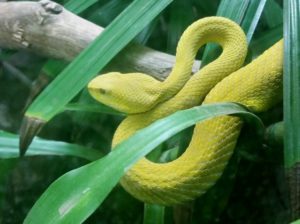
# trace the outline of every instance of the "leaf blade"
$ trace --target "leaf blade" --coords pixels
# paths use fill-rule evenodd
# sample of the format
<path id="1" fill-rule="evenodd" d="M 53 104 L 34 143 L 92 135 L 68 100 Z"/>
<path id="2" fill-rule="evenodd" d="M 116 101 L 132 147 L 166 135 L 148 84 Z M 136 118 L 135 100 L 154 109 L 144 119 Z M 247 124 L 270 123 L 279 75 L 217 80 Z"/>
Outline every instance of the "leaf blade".
<path id="1" fill-rule="evenodd" d="M 226 17 L 232 20 L 241 25 L 246 34 L 248 43 L 250 43 L 255 29 L 257 25 L 263 11 L 266 1 L 267 0 L 261 0 L 263 1 L 257 0 L 252 1 L 246 0 L 247 1 L 231 0 L 222 0 L 217 11 L 217 15 L 220 16 Z M 218 46 L 214 44 L 209 44 L 205 49 L 202 59 L 201 63 L 201 67 L 209 63 L 217 57 L 219 50 Z"/>
<path id="2" fill-rule="evenodd" d="M 299 150 L 300 146 L 300 121 L 299 117 L 300 111 L 300 76 L 299 78 L 300 70 L 300 28 L 299 30 L 300 22 L 300 1 L 293 1 L 285 0 L 284 3 L 284 62 L 284 122 L 284 130 L 290 130 L 285 132 L 284 142 L 285 154 L 285 164 L 286 168 L 292 167 L 295 163 L 300 162 L 300 154 Z"/>
<path id="3" fill-rule="evenodd" d="M 48 140 L 44 140 L 40 138 L 35 138 L 32 143 L 27 152 L 26 156 L 48 155 L 69 156 L 74 156 L 78 157 L 92 161 L 99 158 L 103 156 L 98 150 L 96 150 L 81 146 L 67 143 L 63 142 Z M 2 131 L 0 131 L 0 158 L 2 159 L 15 158 L 19 158 L 18 143 L 18 135 L 13 134 Z"/>
<path id="4" fill-rule="evenodd" d="M 63 109 L 64 105 L 72 99 L 88 82 L 94 76 L 131 40 L 159 13 L 173 0 L 167 0 L 157 1 L 153 0 L 149 1 L 143 0 L 135 0 L 132 4 L 125 9 L 103 32 L 94 42 L 90 45 L 68 66 L 60 74 L 37 98 L 30 106 L 25 115 L 29 117 L 37 118 L 41 120 L 47 121 L 49 120 Z"/>
<path id="5" fill-rule="evenodd" d="M 300 197 L 300 178 L 299 174 L 300 166 L 300 121 L 299 117 L 300 111 L 300 66 L 300 21 L 300 1 L 285 0 L 283 9 L 284 13 L 284 66 L 283 70 L 284 74 L 283 79 L 283 93 L 284 129 L 285 130 L 284 134 L 284 163 L 286 170 L 286 176 L 288 181 L 290 193 L 290 200 L 291 218 L 294 219 L 299 218 L 300 214 L 300 209 L 299 211 L 300 203 L 299 199 Z"/>
<path id="6" fill-rule="evenodd" d="M 33 207 L 26 218 L 25 223 L 63 223 L 82 222 L 99 206 L 126 171 L 137 161 L 148 153 L 162 142 L 169 138 L 180 131 L 200 121 L 208 119 L 217 116 L 232 114 L 238 115 L 247 115 L 248 118 L 253 118 L 252 122 L 261 127 L 261 120 L 249 112 L 243 107 L 234 103 L 220 103 L 218 104 L 212 104 L 196 107 L 186 110 L 177 112 L 170 116 L 155 122 L 146 128 L 136 133 L 128 139 L 117 145 L 115 149 L 102 159 L 96 161 L 67 173 L 54 182 L 40 198 Z M 59 199 L 56 195 L 60 195 Z M 73 186 L 68 188 L 67 186 Z"/>

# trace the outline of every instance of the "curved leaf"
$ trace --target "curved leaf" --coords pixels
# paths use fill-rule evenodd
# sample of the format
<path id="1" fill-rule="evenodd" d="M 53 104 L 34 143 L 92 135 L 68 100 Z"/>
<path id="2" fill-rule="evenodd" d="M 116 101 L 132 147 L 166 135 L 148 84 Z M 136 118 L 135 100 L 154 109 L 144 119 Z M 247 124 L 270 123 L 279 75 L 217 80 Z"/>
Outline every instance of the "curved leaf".
<path id="1" fill-rule="evenodd" d="M 100 205 L 127 170 L 135 163 L 164 141 L 182 130 L 199 122 L 216 116 L 227 115 L 236 115 L 251 119 L 251 124 L 256 124 L 259 129 L 263 126 L 259 118 L 240 105 L 233 103 L 221 103 L 217 104 L 212 104 L 196 107 L 186 110 L 177 112 L 165 118 L 159 120 L 147 127 L 135 133 L 133 136 L 116 146 L 115 150 L 111 151 L 108 155 L 101 159 L 71 171 L 65 174 L 55 181 L 44 193 L 35 204 L 25 219 L 25 223 L 81 223 Z"/>
<path id="2" fill-rule="evenodd" d="M 68 65 L 34 101 L 29 107 L 25 114 L 25 116 L 37 118 L 43 121 L 48 121 L 63 110 L 63 108 L 79 91 L 83 89 L 90 80 L 123 48 L 151 21 L 167 6 L 173 1 L 171 0 L 163 0 L 159 1 L 155 0 L 135 0 L 115 19 L 113 21 L 101 34 Z"/>
<path id="3" fill-rule="evenodd" d="M 97 159 L 103 156 L 99 151 L 85 147 L 73 144 L 63 142 L 48 140 L 44 140 L 40 138 L 35 138 L 32 144 L 26 154 L 26 156 L 50 155 L 67 156 L 74 156 L 86 159 L 92 161 Z M 19 136 L 17 135 L 6 132 L 0 130 L 0 158 L 4 159 L 11 158 L 19 158 Z"/>

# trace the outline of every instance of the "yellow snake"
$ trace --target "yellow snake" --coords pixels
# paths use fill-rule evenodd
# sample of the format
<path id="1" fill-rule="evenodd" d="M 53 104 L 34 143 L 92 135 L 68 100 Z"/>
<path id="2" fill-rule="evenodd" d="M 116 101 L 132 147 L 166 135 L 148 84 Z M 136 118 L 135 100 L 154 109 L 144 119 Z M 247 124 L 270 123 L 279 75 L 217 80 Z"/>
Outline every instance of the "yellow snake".
<path id="1" fill-rule="evenodd" d="M 129 137 L 138 130 L 147 126 L 154 121 L 177 111 L 205 103 L 224 102 L 236 102 L 246 105 L 256 112 L 265 111 L 281 99 L 283 51 L 283 41 L 281 40 L 245 67 L 238 69 L 243 65 L 247 50 L 246 38 L 240 27 L 228 19 L 220 17 L 209 17 L 197 21 L 190 25 L 183 34 L 178 44 L 175 65 L 168 78 L 162 82 L 156 80 L 147 75 L 138 73 L 122 74 L 115 72 L 96 77 L 89 83 L 88 87 L 92 96 L 99 101 L 119 110 L 130 114 L 116 130 L 113 141 L 114 146 Z M 191 142 L 185 152 L 175 160 L 164 164 L 155 163 L 143 158 L 129 170 L 121 180 L 123 187 L 135 197 L 145 202 L 166 205 L 176 204 L 191 200 L 207 191 L 217 180 L 221 175 L 233 151 L 243 123 L 240 118 L 229 116 L 223 116 L 195 125 Z M 191 70 L 196 54 L 200 47 L 209 42 L 219 43 L 223 49 L 222 54 L 214 61 L 192 76 Z"/>

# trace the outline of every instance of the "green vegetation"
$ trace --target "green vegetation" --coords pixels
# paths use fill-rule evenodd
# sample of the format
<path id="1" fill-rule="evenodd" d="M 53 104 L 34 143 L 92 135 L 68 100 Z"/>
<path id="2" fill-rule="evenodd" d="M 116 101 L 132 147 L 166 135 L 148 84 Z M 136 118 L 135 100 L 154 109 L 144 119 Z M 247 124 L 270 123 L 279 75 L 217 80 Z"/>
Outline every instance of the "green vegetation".
<path id="1" fill-rule="evenodd" d="M 0 59 L 3 63 L 0 72 L 0 223 L 59 223 L 110 223 L 114 224 L 131 223 L 157 224 L 186 223 L 213 223 L 277 224 L 286 223 L 300 218 L 300 212 L 290 207 L 287 182 L 283 172 L 292 170 L 299 162 L 299 93 L 299 29 L 293 29 L 299 25 L 299 2 L 290 0 L 214 0 L 134 0 L 76 0 L 64 1 L 57 1 L 73 12 L 95 23 L 107 28 L 95 41 L 70 63 L 41 57 L 24 51 L 0 50 Z M 225 16 L 239 23 L 245 31 L 249 45 L 248 63 L 283 36 L 284 29 L 286 52 L 284 69 L 285 75 L 283 104 L 278 105 L 269 111 L 256 116 L 238 105 L 231 103 L 197 107 L 176 113 L 153 124 L 124 142 L 111 152 L 111 139 L 124 114 L 97 103 L 88 95 L 85 87 L 89 80 L 104 68 L 131 41 L 174 55 L 179 37 L 188 25 L 200 18 L 215 15 Z M 191 134 L 191 126 L 200 121 L 224 114 L 232 114 L 240 116 L 247 122 L 241 134 L 236 150 L 220 180 L 205 194 L 194 201 L 181 206 L 167 207 L 142 203 L 127 193 L 117 183 L 127 169 L 146 154 L 151 160 L 164 161 L 175 159 L 188 144 Z M 39 119 L 45 124 L 38 137 L 33 140 L 24 158 L 18 158 L 18 133 L 23 117 L 25 111 L 25 116 Z M 8 69 L 5 63 L 17 68 L 27 81 L 36 80 L 40 74 L 52 80 L 36 99 L 24 110 L 30 90 L 24 79 L 19 79 L 14 70 Z M 211 44 L 200 50 L 197 59 L 202 60 L 202 67 L 216 57 L 220 51 L 218 46 Z M 262 140 L 262 121 L 266 127 L 272 125 L 267 132 L 267 140 Z M 285 115 L 284 129 L 291 131 L 283 133 L 283 110 Z M 300 196 L 295 185 L 296 202 Z M 294 179 L 297 172 L 291 172 L 292 184 Z M 281 142 L 285 134 L 284 151 Z"/>

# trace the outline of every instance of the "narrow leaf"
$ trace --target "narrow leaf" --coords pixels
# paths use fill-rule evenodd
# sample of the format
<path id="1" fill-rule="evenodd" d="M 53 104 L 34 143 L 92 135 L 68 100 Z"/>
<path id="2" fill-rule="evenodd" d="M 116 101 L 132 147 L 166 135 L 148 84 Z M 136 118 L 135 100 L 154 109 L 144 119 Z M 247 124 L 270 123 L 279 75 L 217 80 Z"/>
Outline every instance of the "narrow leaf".
<path id="1" fill-rule="evenodd" d="M 55 78 L 58 74 L 64 70 L 64 69 L 68 64 L 69 63 L 60 60 L 50 59 L 52 60 L 48 60 L 46 64 L 43 67 L 41 71 L 42 74 L 46 75 L 51 78 Z"/>
<path id="2" fill-rule="evenodd" d="M 285 130 L 290 130 L 285 132 L 284 144 L 285 152 L 285 164 L 286 168 L 292 167 L 295 163 L 300 162 L 300 120 L 299 116 L 300 112 L 300 46 L 300 2 L 292 0 L 284 0 L 284 50 L 285 48 L 284 57 L 284 120 Z"/>
<path id="3" fill-rule="evenodd" d="M 62 111 L 63 107 L 86 85 L 90 79 L 96 75 L 108 62 L 154 18 L 173 0 L 164 0 L 160 1 L 152 0 L 136 0 L 128 7 L 107 27 L 103 33 L 76 58 L 38 97 L 30 106 L 26 113 L 26 116 L 33 117 L 46 121 L 50 120 L 53 116 Z"/>
<path id="4" fill-rule="evenodd" d="M 286 175 L 288 180 L 290 193 L 291 216 L 293 220 L 300 217 L 300 177 L 299 173 L 300 167 L 300 120 L 299 116 L 300 112 L 300 41 L 300 2 L 292 0 L 284 0 L 284 75 L 283 81 L 284 107 L 284 130 L 286 130 L 284 134 L 284 158 L 286 170 Z"/>
<path id="5" fill-rule="evenodd" d="M 167 51 L 173 54 L 177 53 L 176 52 L 176 47 L 181 36 L 184 31 L 195 19 L 193 13 L 185 13 L 190 10 L 191 10 L 192 6 L 192 4 L 191 0 L 188 0 L 184 1 L 176 1 L 171 5 L 170 14 L 170 18 L 168 24 L 168 30 Z"/>
<path id="6" fill-rule="evenodd" d="M 65 156 L 73 156 L 83 158 L 92 161 L 97 159 L 103 156 L 99 151 L 85 147 L 73 144 L 63 142 L 48 140 L 44 140 L 40 138 L 35 138 L 33 141 L 26 154 L 26 156 L 50 155 Z M 18 141 L 19 136 L 14 134 L 8 133 L 0 130 L 0 159 L 15 158 L 19 158 Z"/>
<path id="7" fill-rule="evenodd" d="M 236 23 L 241 24 L 242 21 L 251 1 L 249 0 L 242 1 L 236 0 L 222 0 L 220 3 L 220 4 L 217 11 L 217 15 L 220 16 L 226 17 L 235 21 Z"/>
<path id="8" fill-rule="evenodd" d="M 292 224 L 300 224 L 300 219 L 297 220 L 291 223 Z"/>
<path id="9" fill-rule="evenodd" d="M 222 0 L 218 9 L 217 14 L 219 16 L 227 17 L 232 20 L 241 25 L 247 36 L 248 44 L 251 41 L 253 34 L 266 2 L 266 0 L 252 0 L 254 1 L 247 0 L 243 1 L 237 0 Z M 204 52 L 201 63 L 201 67 L 209 63 L 217 57 L 220 51 L 218 46 L 215 44 L 208 44 Z"/>
<path id="10" fill-rule="evenodd" d="M 32 208 L 25 220 L 25 223 L 81 223 L 99 206 L 126 171 L 136 162 L 164 141 L 182 130 L 199 122 L 217 116 L 232 114 L 242 116 L 251 119 L 251 124 L 257 124 L 260 130 L 262 125 L 260 120 L 255 115 L 250 113 L 242 106 L 232 103 L 220 103 L 195 107 L 187 110 L 177 112 L 163 119 L 158 120 L 149 126 L 137 132 L 133 136 L 119 144 L 108 155 L 101 159 L 67 173 L 54 182 L 44 193 Z"/>
<path id="11" fill-rule="evenodd" d="M 78 14 L 82 12 L 94 4 L 97 3 L 97 0 L 70 0 L 63 6 L 67 9 L 72 12 L 76 14 Z"/>
<path id="12" fill-rule="evenodd" d="M 268 0 L 265 7 L 263 14 L 267 24 L 271 28 L 275 27 L 283 23 L 283 11 L 280 5 L 274 0 Z"/>
<path id="13" fill-rule="evenodd" d="M 106 26 L 129 5 L 132 1 L 133 0 L 110 0 L 105 4 L 94 11 L 88 14 L 87 17 L 88 20 L 97 24 L 101 24 L 101 26 Z"/>
<path id="14" fill-rule="evenodd" d="M 266 0 L 252 0 L 250 5 L 249 6 L 242 22 L 242 27 L 245 31 L 247 34 L 247 40 L 249 44 L 252 38 L 252 37 L 257 25 L 262 13 L 266 3 Z"/>
<path id="15" fill-rule="evenodd" d="M 42 71 L 41 73 L 46 75 L 51 78 L 55 78 L 67 65 L 67 63 L 59 60 L 51 59 L 46 62 L 41 70 Z M 71 0 L 66 3 L 64 7 L 70 11 L 76 14 L 78 14 L 82 12 L 94 4 L 97 3 L 97 0 L 87 0 L 89 1 L 83 0 Z M 97 15 L 91 15 L 89 19 L 93 21 L 94 20 L 98 17 L 97 14 L 100 10 L 104 10 L 106 17 L 112 12 L 106 7 L 102 7 L 94 13 Z M 111 1 L 106 5 L 112 5 L 112 2 L 118 3 L 119 0 L 115 1 Z"/>
<path id="16" fill-rule="evenodd" d="M 250 47 L 252 51 L 253 56 L 258 55 L 259 55 L 264 52 L 267 48 L 271 47 L 271 46 L 282 38 L 283 34 L 283 27 L 281 23 L 280 25 L 264 32 L 260 33 L 261 34 L 256 37 L 258 38 L 253 39 L 250 45 Z"/>

